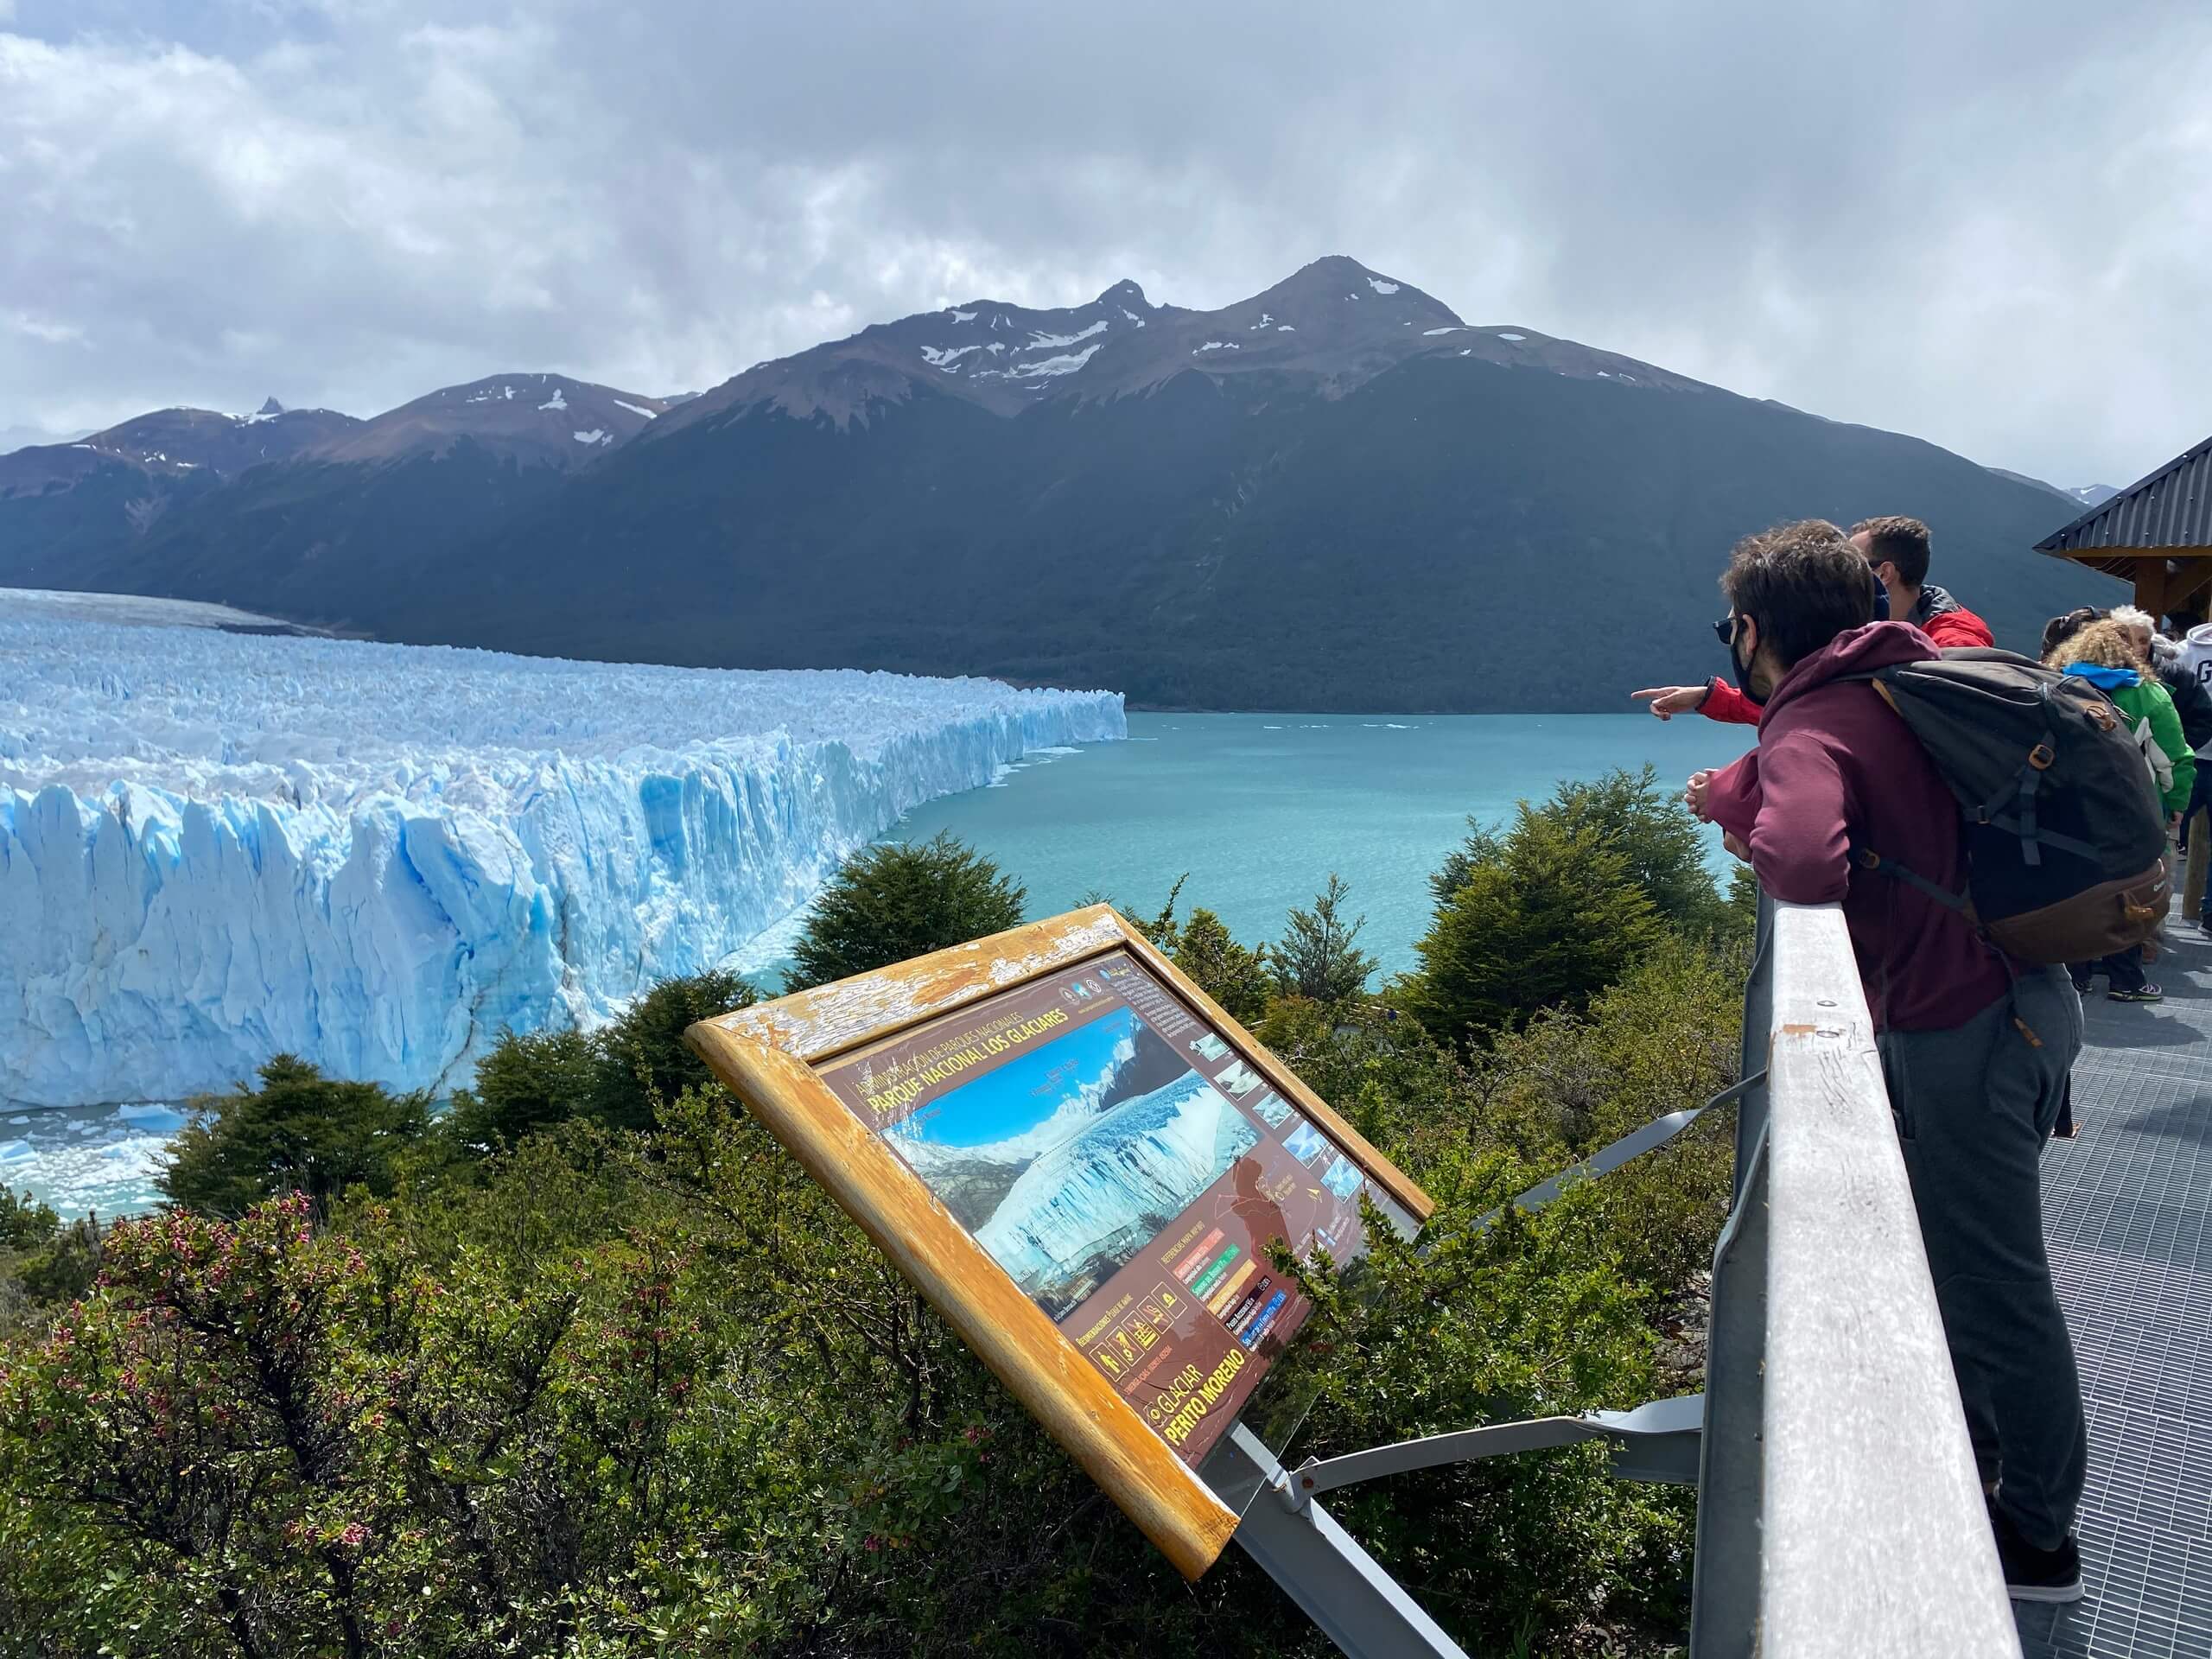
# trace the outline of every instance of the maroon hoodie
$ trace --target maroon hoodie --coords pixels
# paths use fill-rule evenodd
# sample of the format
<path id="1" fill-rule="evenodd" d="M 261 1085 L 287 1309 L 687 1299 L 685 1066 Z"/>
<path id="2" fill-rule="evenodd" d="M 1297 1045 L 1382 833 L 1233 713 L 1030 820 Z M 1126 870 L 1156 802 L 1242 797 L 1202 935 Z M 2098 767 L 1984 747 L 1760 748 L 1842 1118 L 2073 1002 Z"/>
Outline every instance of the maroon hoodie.
<path id="1" fill-rule="evenodd" d="M 1808 904 L 1840 900 L 1877 1030 L 1926 1031 L 1959 1027 L 2007 992 L 2007 964 L 1961 915 L 1896 879 L 1853 864 L 1853 846 L 1876 849 L 1950 892 L 1964 889 L 1964 860 L 1956 802 L 1916 741 L 1870 683 L 1839 677 L 1940 654 L 1929 638 L 1908 622 L 1878 621 L 1845 632 L 1788 671 L 1765 706 L 1757 747 L 1711 779 L 1705 802 L 1711 818 L 1747 843 L 1762 887 L 1780 901 Z"/>

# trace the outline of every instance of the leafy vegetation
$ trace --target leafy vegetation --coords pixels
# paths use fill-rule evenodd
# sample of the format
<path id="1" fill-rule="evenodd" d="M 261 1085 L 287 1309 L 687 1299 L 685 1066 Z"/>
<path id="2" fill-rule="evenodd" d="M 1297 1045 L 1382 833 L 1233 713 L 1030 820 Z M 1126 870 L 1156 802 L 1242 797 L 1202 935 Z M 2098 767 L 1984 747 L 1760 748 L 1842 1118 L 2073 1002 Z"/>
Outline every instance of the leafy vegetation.
<path id="1" fill-rule="evenodd" d="M 0 1649 L 75 1659 L 100 1655 L 1325 1655 L 1328 1646 L 1270 1582 L 1233 1551 L 1195 1587 L 1184 1585 L 784 1152 L 682 1048 L 683 1025 L 750 995 L 726 976 L 668 982 L 603 1032 L 506 1038 L 448 1116 L 286 1061 L 201 1117 L 167 1212 L 70 1236 L 48 1210 L 1 1197 L 0 1316 Z M 1722 1219 L 1730 1171 L 1720 1117 L 1532 1217 L 1500 1205 L 1631 1126 L 1706 1096 L 1733 1077 L 1743 955 L 1709 879 L 1656 901 L 1669 807 L 1645 810 L 1631 789 L 1606 810 L 1654 834 L 1626 849 L 1557 802 L 1526 813 L 1440 898 L 1439 930 L 1503 868 L 1488 913 L 1529 937 L 1564 903 L 1525 872 L 1575 853 L 1637 927 L 1634 949 L 1603 955 L 1589 935 L 1577 991 L 1478 1028 L 1420 974 L 1375 997 L 1334 880 L 1277 946 L 1242 946 L 1210 912 L 1166 906 L 1147 931 L 1436 1198 L 1421 1249 L 1383 1235 L 1352 1281 L 1324 1260 L 1292 1264 L 1317 1300 L 1308 1334 L 1262 1395 L 1309 1402 L 1293 1458 L 1512 1416 L 1623 1407 L 1697 1384 L 1672 1338 Z M 1332 1508 L 1473 1651 L 1656 1654 L 1681 1641 L 1693 1515 L 1685 1493 L 1619 1484 L 1588 1446 L 1437 1470 L 1339 1493 Z M 821 938 L 840 964 L 866 962 L 871 914 L 906 941 L 925 912 L 980 928 L 1009 890 L 963 848 L 929 855 L 954 892 L 931 902 L 908 862 L 890 884 L 849 870 L 846 892 L 909 894 L 887 908 L 859 898 Z"/>
<path id="2" fill-rule="evenodd" d="M 1025 892 L 992 864 L 946 832 L 922 843 L 886 842 L 869 848 L 848 861 L 810 906 L 804 931 L 794 949 L 791 989 L 819 985 L 1004 931 L 1020 923 Z"/>

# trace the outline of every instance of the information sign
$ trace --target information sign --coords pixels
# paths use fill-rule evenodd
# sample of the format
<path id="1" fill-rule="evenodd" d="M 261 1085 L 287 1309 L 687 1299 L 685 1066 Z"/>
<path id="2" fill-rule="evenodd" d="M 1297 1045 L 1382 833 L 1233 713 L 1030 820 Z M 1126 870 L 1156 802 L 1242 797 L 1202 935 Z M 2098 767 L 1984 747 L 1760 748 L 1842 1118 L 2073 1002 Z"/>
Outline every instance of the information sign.
<path id="1" fill-rule="evenodd" d="M 1364 1252 L 1362 1196 L 1408 1231 L 1429 1213 L 1427 1198 L 1112 911 L 1103 906 L 695 1026 L 692 1043 L 1179 1567 L 1195 1578 L 1224 1545 L 1236 1521 L 1194 1473 L 1308 1314 L 1308 1302 L 1272 1258 L 1278 1245 L 1348 1262 Z"/>

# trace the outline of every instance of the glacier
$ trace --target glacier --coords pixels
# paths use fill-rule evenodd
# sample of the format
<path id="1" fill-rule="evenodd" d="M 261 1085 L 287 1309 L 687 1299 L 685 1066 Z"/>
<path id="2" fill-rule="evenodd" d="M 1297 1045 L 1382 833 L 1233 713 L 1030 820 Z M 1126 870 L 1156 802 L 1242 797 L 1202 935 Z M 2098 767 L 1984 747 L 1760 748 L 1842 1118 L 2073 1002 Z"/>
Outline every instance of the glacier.
<path id="1" fill-rule="evenodd" d="M 1121 696 L 849 671 L 726 671 L 610 664 L 238 631 L 235 622 L 162 605 L 0 592 L 0 1098 L 41 1108 L 174 1100 L 233 1085 L 276 1051 L 294 1051 L 337 1075 L 437 1091 L 461 1086 L 499 1031 L 602 1021 L 656 978 L 713 967 L 806 901 L 842 858 L 929 798 L 988 784 L 1027 753 L 1127 737 Z"/>
<path id="2" fill-rule="evenodd" d="M 1099 1282 L 1257 1144 L 1258 1132 L 1198 1072 L 1189 1071 L 1151 1092 L 1125 1101 L 1039 1156 L 1018 1177 L 990 1219 L 976 1233 L 977 1241 L 1023 1288 L 1060 1318 L 1092 1277 Z"/>

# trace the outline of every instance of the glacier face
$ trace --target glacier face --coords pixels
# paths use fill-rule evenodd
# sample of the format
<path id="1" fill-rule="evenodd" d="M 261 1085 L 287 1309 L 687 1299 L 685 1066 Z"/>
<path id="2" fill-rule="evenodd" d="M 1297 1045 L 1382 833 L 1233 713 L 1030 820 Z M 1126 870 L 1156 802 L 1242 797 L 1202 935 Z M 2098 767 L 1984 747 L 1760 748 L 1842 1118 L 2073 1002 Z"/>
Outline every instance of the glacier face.
<path id="1" fill-rule="evenodd" d="M 1192 1071 L 1147 1094 L 1126 1100 L 1037 1158 L 1017 1179 L 988 1221 L 976 1233 L 977 1240 L 1027 1292 L 1052 1306 L 1068 1299 L 1061 1286 L 1094 1271 L 1101 1280 L 1194 1200 L 1258 1141 L 1257 1131 L 1200 1075 Z"/>
<path id="2" fill-rule="evenodd" d="M 165 1099 L 231 1086 L 280 1049 L 299 1052 L 335 1074 L 405 1087 L 458 1087 L 499 1030 L 604 1019 L 654 978 L 712 967 L 808 898 L 840 859 L 925 799 L 985 784 L 1026 752 L 1126 736 L 1121 696 L 855 671 L 734 671 L 594 664 L 111 620 L 98 607 L 66 609 L 0 592 L 0 1097 L 45 1107 Z"/>

